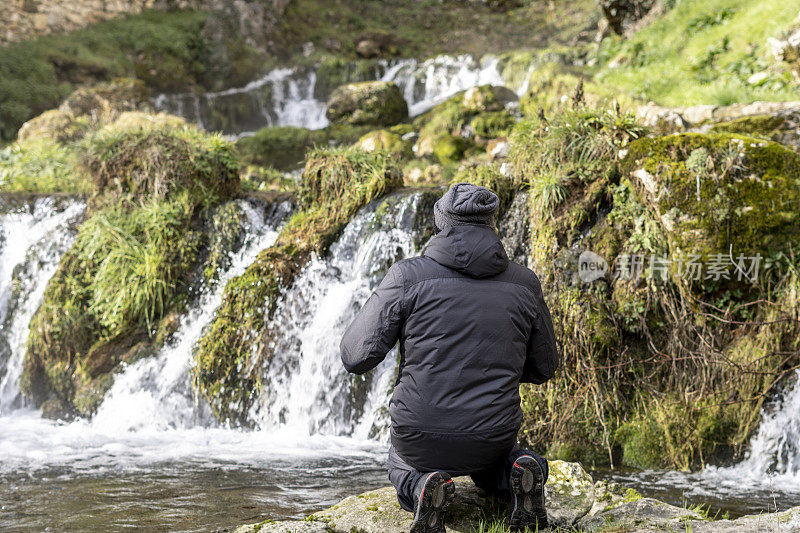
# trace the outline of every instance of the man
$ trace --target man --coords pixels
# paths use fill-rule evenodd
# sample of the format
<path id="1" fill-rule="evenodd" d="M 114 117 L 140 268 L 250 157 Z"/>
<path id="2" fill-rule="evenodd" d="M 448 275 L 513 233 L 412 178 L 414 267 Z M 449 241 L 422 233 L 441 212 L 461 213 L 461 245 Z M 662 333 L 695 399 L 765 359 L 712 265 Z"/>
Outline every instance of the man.
<path id="1" fill-rule="evenodd" d="M 421 256 L 396 262 L 346 331 L 340 345 L 342 361 L 349 372 L 363 374 L 378 365 L 399 339 L 400 369 L 389 407 L 392 421 L 389 476 L 403 508 L 414 513 L 411 532 L 444 532 L 444 512 L 455 496 L 451 475 L 470 475 L 477 486 L 489 492 L 511 496 L 510 523 L 512 529 L 547 528 L 543 488 L 548 474 L 547 461 L 530 451 L 514 449 L 522 418 L 519 393 L 520 382 L 542 383 L 551 378 L 559 365 L 551 317 L 543 298 L 540 284 L 534 272 L 509 260 L 493 226 L 499 202 L 497 196 L 486 188 L 463 183 L 452 186 L 434 206 L 435 224 L 439 232 L 431 240 Z"/>

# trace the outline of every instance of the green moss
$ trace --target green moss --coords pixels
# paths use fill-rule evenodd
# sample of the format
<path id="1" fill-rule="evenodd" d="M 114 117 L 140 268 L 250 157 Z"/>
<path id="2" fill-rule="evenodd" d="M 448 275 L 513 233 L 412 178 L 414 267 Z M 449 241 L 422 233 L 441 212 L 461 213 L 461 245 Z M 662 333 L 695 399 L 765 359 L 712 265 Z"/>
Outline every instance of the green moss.
<path id="1" fill-rule="evenodd" d="M 502 136 L 507 136 L 516 122 L 515 118 L 508 111 L 501 111 L 499 112 L 491 112 L 483 113 L 473 118 L 470 124 L 477 135 L 486 138 L 494 138 Z"/>
<path id="2" fill-rule="evenodd" d="M 195 378 L 199 387 L 220 420 L 238 424 L 246 423 L 245 415 L 260 384 L 258 370 L 271 356 L 269 344 L 270 331 L 264 329 L 282 291 L 289 286 L 312 253 L 324 254 L 344 226 L 357 210 L 368 202 L 401 185 L 400 173 L 386 153 L 380 151 L 369 153 L 356 149 L 316 149 L 309 154 L 298 193 L 301 209 L 295 213 L 281 232 L 275 246 L 261 252 L 255 262 L 247 268 L 244 274 L 230 281 L 226 287 L 222 305 L 210 327 L 199 343 L 195 355 L 197 363 Z"/>
<path id="3" fill-rule="evenodd" d="M 410 157 L 412 154 L 411 143 L 403 141 L 399 134 L 390 132 L 389 130 L 377 130 L 364 135 L 355 145 L 363 150 L 370 152 L 378 150 L 386 152 L 399 159 Z"/>
<path id="4" fill-rule="evenodd" d="M 800 156 L 784 146 L 750 137 L 727 134 L 682 134 L 654 139 L 644 139 L 630 145 L 623 167 L 642 194 L 649 198 L 653 211 L 669 234 L 673 252 L 687 255 L 696 254 L 706 261 L 715 254 L 753 256 L 758 253 L 765 257 L 789 252 L 790 243 L 798 240 L 800 209 Z"/>
<path id="5" fill-rule="evenodd" d="M 244 230 L 244 215 L 237 202 L 231 201 L 221 205 L 215 209 L 210 221 L 210 236 L 208 246 L 208 257 L 205 263 L 204 277 L 209 280 L 214 280 L 221 271 L 225 270 L 230 266 L 231 254 L 242 242 Z"/>
<path id="6" fill-rule="evenodd" d="M 770 140 L 777 141 L 783 130 L 790 127 L 785 118 L 774 115 L 756 115 L 744 117 L 737 119 L 712 125 L 709 129 L 709 133 L 728 133 L 744 135 Z"/>
<path id="7" fill-rule="evenodd" d="M 465 139 L 447 134 L 440 134 L 433 141 L 433 154 L 441 164 L 446 165 L 454 163 L 462 159 L 467 148 L 468 144 Z"/>
<path id="8" fill-rule="evenodd" d="M 252 136 L 239 139 L 236 145 L 245 162 L 256 165 L 269 166 L 279 170 L 293 170 L 299 168 L 308 150 L 314 146 L 327 144 L 328 137 L 324 131 L 288 126 L 262 128 Z"/>
<path id="9" fill-rule="evenodd" d="M 331 122 L 358 125 L 390 126 L 408 119 L 408 110 L 407 105 L 397 85 L 391 82 L 374 81 L 349 84 L 338 87 L 332 94 L 329 100 L 326 115 Z"/>

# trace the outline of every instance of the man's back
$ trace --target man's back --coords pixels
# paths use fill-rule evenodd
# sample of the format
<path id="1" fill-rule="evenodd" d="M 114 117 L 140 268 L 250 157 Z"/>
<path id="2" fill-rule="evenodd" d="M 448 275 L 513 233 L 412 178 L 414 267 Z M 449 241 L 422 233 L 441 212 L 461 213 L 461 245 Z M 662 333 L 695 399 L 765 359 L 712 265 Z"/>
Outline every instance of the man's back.
<path id="1" fill-rule="evenodd" d="M 469 474 L 483 490 L 511 495 L 509 523 L 512 529 L 546 528 L 548 524 L 544 504 L 544 487 L 548 473 L 547 461 L 532 451 L 516 449 L 516 439 L 522 417 L 518 387 L 520 382 L 542 383 L 551 378 L 559 365 L 552 323 L 536 274 L 523 266 L 510 262 L 493 226 L 499 203 L 497 196 L 486 188 L 460 182 L 449 189 L 434 206 L 435 226 L 441 231 L 432 239 L 421 257 L 404 260 L 394 264 L 347 330 L 340 344 L 342 361 L 349 373 L 365 373 L 379 364 L 399 340 L 401 358 L 398 378 L 390 404 L 392 424 L 388 469 L 402 508 L 414 513 L 411 532 L 444 532 L 444 512 L 455 495 L 451 475 Z"/>
<path id="2" fill-rule="evenodd" d="M 359 371 L 364 355 L 372 351 L 377 360 L 399 339 L 401 360 L 397 383 L 390 404 L 393 446 L 410 464 L 423 468 L 445 468 L 452 472 L 470 471 L 494 460 L 485 448 L 497 449 L 499 444 L 515 439 L 521 420 L 518 389 L 520 381 L 542 382 L 552 376 L 557 364 L 550 316 L 543 302 L 539 281 L 532 271 L 508 260 L 499 238 L 492 228 L 480 225 L 463 225 L 446 229 L 433 238 L 422 256 L 401 261 L 392 266 L 384 281 L 344 337 L 342 344 L 342 358 L 348 370 Z M 437 441 L 437 449 L 445 439 L 450 449 L 444 458 L 431 451 L 430 439 Z M 453 454 L 453 447 L 472 449 L 472 453 Z"/>

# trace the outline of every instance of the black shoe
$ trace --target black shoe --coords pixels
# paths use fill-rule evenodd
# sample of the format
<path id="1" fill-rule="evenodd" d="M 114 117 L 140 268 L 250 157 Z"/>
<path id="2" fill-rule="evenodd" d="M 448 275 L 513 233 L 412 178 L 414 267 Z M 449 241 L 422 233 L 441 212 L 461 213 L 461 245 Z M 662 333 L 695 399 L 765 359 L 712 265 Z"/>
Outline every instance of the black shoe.
<path id="1" fill-rule="evenodd" d="M 447 508 L 453 501 L 455 493 L 455 487 L 450 475 L 444 472 L 434 472 L 427 475 L 418 482 L 414 492 L 416 499 L 414 518 L 410 529 L 411 533 L 436 533 L 445 532 L 444 521 L 444 514 Z"/>
<path id="2" fill-rule="evenodd" d="M 544 501 L 544 473 L 539 463 L 532 456 L 524 455 L 517 459 L 512 467 L 510 477 L 512 493 L 511 511 L 509 523 L 511 531 L 523 531 L 526 527 L 531 531 L 542 531 L 549 528 Z"/>

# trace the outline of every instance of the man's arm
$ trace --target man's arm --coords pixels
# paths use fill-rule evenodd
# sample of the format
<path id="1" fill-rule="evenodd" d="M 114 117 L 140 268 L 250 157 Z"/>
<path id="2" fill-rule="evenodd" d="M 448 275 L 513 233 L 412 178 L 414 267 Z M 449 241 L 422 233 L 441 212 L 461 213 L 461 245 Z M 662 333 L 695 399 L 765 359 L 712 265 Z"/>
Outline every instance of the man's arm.
<path id="1" fill-rule="evenodd" d="M 341 359 L 348 372 L 362 374 L 377 366 L 397 342 L 403 319 L 403 305 L 404 287 L 402 273 L 397 265 L 392 265 L 386 276 L 359 312 L 344 334 L 340 344 Z"/>
<path id="2" fill-rule="evenodd" d="M 528 340 L 526 361 L 524 365 L 521 383 L 528 383 L 541 384 L 552 378 L 560 364 L 560 359 L 557 349 L 552 319 L 540 288 L 536 293 L 536 315 L 532 332 Z"/>

